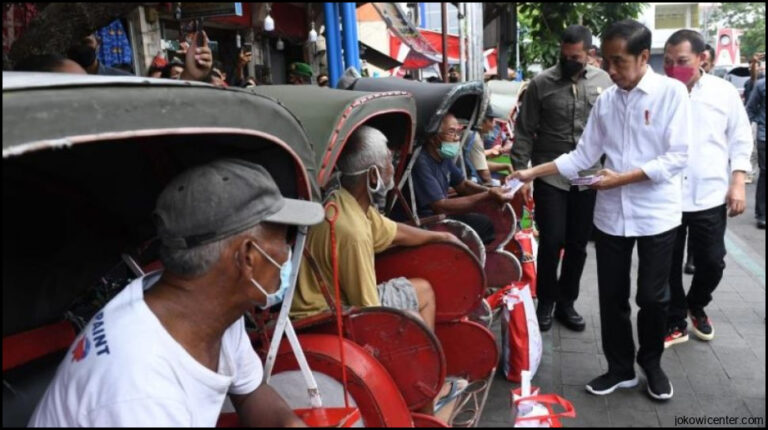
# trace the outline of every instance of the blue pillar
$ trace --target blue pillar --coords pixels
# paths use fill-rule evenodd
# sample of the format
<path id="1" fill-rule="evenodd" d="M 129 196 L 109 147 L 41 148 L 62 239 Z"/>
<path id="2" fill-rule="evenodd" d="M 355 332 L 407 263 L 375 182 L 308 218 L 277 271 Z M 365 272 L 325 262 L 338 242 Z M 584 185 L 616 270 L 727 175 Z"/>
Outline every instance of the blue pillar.
<path id="1" fill-rule="evenodd" d="M 326 2 L 324 4 L 326 42 L 326 51 L 329 74 L 329 82 L 331 87 L 335 87 L 343 71 L 343 66 L 341 60 L 341 48 L 338 5 L 336 3 Z"/>
<path id="2" fill-rule="evenodd" d="M 426 18 L 426 3 L 422 2 L 420 3 L 419 4 L 419 16 L 420 24 L 419 26 L 424 29 L 428 28 L 427 27 Z"/>
<path id="3" fill-rule="evenodd" d="M 346 68 L 353 67 L 359 72 L 361 71 L 357 30 L 356 11 L 356 3 L 352 2 L 343 2 L 341 5 L 341 11 L 342 23 L 344 31 L 343 39 L 344 59 Z"/>

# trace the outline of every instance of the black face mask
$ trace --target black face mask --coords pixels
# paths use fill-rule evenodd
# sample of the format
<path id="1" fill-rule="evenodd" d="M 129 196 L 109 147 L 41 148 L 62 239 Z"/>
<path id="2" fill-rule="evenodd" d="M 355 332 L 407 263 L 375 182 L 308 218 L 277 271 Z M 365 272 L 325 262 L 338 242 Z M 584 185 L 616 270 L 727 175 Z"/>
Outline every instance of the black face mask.
<path id="1" fill-rule="evenodd" d="M 569 60 L 561 56 L 560 59 L 560 65 L 563 76 L 569 78 L 574 76 L 585 68 L 585 64 L 578 61 L 573 60 Z"/>

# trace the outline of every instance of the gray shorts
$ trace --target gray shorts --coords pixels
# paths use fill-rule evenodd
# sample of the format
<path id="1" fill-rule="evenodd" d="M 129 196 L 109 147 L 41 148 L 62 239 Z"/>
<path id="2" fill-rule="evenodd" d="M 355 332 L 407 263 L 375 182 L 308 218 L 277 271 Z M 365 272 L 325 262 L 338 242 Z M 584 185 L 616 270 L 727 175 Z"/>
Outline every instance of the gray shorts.
<path id="1" fill-rule="evenodd" d="M 380 300 L 382 306 L 405 310 L 418 311 L 419 305 L 417 295 L 413 285 L 406 277 L 397 277 L 377 285 L 377 288 Z"/>

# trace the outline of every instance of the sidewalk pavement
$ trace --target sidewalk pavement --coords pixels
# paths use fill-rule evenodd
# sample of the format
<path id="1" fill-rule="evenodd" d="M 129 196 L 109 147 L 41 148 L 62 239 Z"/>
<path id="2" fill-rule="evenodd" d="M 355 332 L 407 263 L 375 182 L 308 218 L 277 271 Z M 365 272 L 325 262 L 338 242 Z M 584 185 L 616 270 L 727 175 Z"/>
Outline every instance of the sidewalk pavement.
<path id="1" fill-rule="evenodd" d="M 578 416 L 574 419 L 562 419 L 565 427 L 617 426 L 668 427 L 675 426 L 675 417 L 715 417 L 726 416 L 740 418 L 756 417 L 763 420 L 750 426 L 765 426 L 766 395 L 765 254 L 761 256 L 744 248 L 745 241 L 731 230 L 729 218 L 729 231 L 726 237 L 728 252 L 723 280 L 713 295 L 714 300 L 706 309 L 715 329 L 715 338 L 710 342 L 701 341 L 690 331 L 690 341 L 665 349 L 661 364 L 673 384 L 674 397 L 668 402 L 655 402 L 647 396 L 645 379 L 639 367 L 635 365 L 640 384 L 636 388 L 618 390 L 608 396 L 595 396 L 585 391 L 585 384 L 607 371 L 607 362 L 602 352 L 594 243 L 590 243 L 576 308 L 588 322 L 584 332 L 572 332 L 555 320 L 551 329 L 543 335 L 543 359 L 533 382 L 544 393 L 556 393 L 573 402 Z M 520 386 L 504 380 L 503 371 L 499 368 L 479 425 L 483 427 L 511 427 L 510 389 Z M 631 302 L 634 339 L 637 348 L 636 318 L 638 309 L 634 299 L 636 291 L 637 257 L 633 258 Z M 765 236 L 765 231 L 754 229 L 752 210 L 748 209 L 741 223 L 751 224 L 750 234 Z M 500 341 L 500 317 L 493 324 L 493 332 Z M 691 276 L 684 275 L 685 289 L 689 288 Z"/>

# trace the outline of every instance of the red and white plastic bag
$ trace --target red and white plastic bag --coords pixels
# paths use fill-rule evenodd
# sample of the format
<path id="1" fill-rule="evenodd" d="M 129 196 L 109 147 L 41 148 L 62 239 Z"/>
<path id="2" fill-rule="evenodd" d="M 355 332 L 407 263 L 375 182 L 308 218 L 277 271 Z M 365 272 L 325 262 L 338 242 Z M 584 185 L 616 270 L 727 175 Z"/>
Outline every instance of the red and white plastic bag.
<path id="1" fill-rule="evenodd" d="M 576 414 L 575 410 L 571 402 L 555 394 L 539 394 L 539 387 L 531 387 L 530 382 L 531 376 L 529 372 L 523 371 L 521 375 L 522 384 L 520 388 L 512 390 L 512 403 L 515 414 L 515 420 L 514 427 L 538 428 L 559 427 L 563 427 L 559 418 L 575 418 Z M 552 406 L 559 406 L 563 408 L 563 412 L 555 412 Z"/>
<path id="2" fill-rule="evenodd" d="M 521 262 L 522 274 L 521 281 L 529 283 L 531 287 L 531 294 L 533 298 L 537 298 L 537 289 L 536 285 L 537 273 L 537 262 L 538 244 L 537 240 L 534 236 L 532 229 L 524 229 L 517 232 L 514 237 L 520 247 L 522 255 Z"/>
<path id="3" fill-rule="evenodd" d="M 502 357 L 504 373 L 507 380 L 514 382 L 521 382 L 521 371 L 529 371 L 532 378 L 535 374 L 541 361 L 543 349 L 541 336 L 529 284 L 522 282 L 516 282 L 503 299 L 502 312 Z"/>

